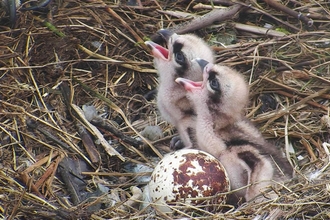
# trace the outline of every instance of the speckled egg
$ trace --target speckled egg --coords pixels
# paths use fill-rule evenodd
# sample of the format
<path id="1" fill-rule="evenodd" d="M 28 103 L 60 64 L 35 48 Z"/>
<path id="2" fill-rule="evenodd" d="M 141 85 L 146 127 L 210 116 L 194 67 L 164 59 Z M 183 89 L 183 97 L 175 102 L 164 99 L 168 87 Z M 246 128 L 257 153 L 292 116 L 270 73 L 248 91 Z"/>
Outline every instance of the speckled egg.
<path id="1" fill-rule="evenodd" d="M 202 151 L 194 149 L 183 149 L 168 154 L 157 164 L 151 176 L 151 179 L 147 186 L 145 191 L 149 193 L 150 202 L 157 205 L 157 209 L 163 212 L 171 212 L 172 210 L 169 206 L 169 204 L 174 204 L 178 202 L 188 204 L 193 206 L 213 204 L 218 204 L 226 201 L 226 195 L 218 195 L 212 199 L 209 198 L 219 193 L 228 192 L 230 189 L 230 185 L 228 176 L 222 164 L 214 156 Z"/>

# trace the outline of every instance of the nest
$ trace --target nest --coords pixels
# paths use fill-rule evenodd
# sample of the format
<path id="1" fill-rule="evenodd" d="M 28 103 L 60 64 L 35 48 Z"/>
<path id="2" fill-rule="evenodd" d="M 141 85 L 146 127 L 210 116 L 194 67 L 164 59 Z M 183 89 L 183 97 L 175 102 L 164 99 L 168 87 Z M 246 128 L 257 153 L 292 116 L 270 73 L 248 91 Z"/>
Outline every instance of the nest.
<path id="1" fill-rule="evenodd" d="M 260 219 L 290 218 L 295 219 L 329 219 L 329 213 L 329 131 L 330 127 L 329 108 L 330 73 L 329 66 L 330 56 L 329 3 L 321 1 L 306 2 L 288 1 L 285 6 L 268 0 L 258 4 L 252 0 L 247 6 L 244 2 L 212 1 L 214 6 L 201 4 L 196 1 L 144 1 L 113 2 L 97 1 L 53 1 L 43 10 L 17 10 L 17 20 L 11 25 L 6 7 L 1 8 L 0 47 L 0 215 L 3 219 L 167 219 L 175 218 Z M 237 208 L 231 207 L 222 212 L 212 212 L 184 205 L 172 214 L 152 212 L 147 208 L 141 210 L 137 206 L 142 185 L 134 180 L 141 175 L 125 169 L 127 163 L 152 165 L 151 157 L 159 157 L 169 151 L 169 141 L 176 133 L 175 129 L 161 118 L 157 110 L 153 92 L 157 87 L 157 75 L 147 48 L 143 42 L 162 28 L 170 28 L 178 33 L 190 31 L 205 39 L 215 49 L 217 62 L 233 67 L 241 72 L 250 84 L 250 104 L 247 109 L 247 117 L 259 127 L 265 137 L 283 149 L 295 167 L 296 173 L 294 178 L 271 189 L 277 193 L 278 198 L 264 202 L 249 201 Z M 238 5 L 240 10 L 233 16 L 200 28 L 189 29 L 192 20 L 210 12 L 215 6 L 234 7 Z M 140 133 L 149 125 L 159 126 L 163 132 L 160 139 L 148 140 Z M 87 122 L 82 109 L 101 116 L 102 120 Z M 272 29 L 261 28 L 266 24 L 271 25 Z M 27 8 L 26 2 L 20 8 Z"/>

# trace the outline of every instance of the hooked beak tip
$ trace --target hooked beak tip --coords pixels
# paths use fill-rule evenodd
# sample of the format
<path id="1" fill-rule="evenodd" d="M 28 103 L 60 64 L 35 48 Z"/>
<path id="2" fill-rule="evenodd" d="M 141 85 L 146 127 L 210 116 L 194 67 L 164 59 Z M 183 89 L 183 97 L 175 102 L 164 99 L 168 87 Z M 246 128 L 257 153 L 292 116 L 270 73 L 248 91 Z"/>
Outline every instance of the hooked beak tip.
<path id="1" fill-rule="evenodd" d="M 195 59 L 197 63 L 198 63 L 202 70 L 205 68 L 205 67 L 209 62 L 203 59 L 197 58 Z"/>

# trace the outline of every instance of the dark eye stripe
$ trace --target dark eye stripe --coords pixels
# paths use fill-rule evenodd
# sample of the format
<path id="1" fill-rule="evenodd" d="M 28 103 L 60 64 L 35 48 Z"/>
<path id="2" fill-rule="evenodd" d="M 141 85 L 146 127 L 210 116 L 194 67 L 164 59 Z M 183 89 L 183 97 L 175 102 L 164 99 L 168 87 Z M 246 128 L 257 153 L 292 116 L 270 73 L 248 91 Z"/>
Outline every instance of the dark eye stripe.
<path id="1" fill-rule="evenodd" d="M 173 45 L 173 52 L 175 56 L 175 62 L 177 62 L 180 66 L 181 67 L 177 67 L 176 70 L 177 76 L 182 77 L 184 77 L 188 75 L 187 71 L 189 67 L 189 65 L 186 58 L 184 52 L 183 54 L 182 49 L 184 45 L 181 43 L 175 42 Z"/>
<path id="2" fill-rule="evenodd" d="M 213 71 L 211 71 L 210 70 L 208 79 L 209 81 L 215 79 L 216 77 L 216 75 L 217 73 Z"/>
<path id="3" fill-rule="evenodd" d="M 181 43 L 175 42 L 173 45 L 173 53 L 177 53 L 181 51 L 183 47 L 183 44 Z"/>

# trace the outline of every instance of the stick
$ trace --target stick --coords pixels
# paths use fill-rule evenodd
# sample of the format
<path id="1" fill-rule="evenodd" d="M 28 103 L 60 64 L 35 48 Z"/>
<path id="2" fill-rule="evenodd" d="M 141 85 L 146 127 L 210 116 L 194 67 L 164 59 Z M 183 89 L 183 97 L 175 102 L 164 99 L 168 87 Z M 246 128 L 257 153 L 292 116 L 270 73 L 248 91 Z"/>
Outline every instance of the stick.
<path id="1" fill-rule="evenodd" d="M 284 5 L 273 0 L 264 0 L 267 4 L 275 9 L 279 10 L 293 17 L 297 18 L 302 21 L 310 27 L 313 25 L 313 20 L 308 18 L 302 14 L 303 13 L 297 12 L 289 8 Z"/>
<path id="2" fill-rule="evenodd" d="M 205 27 L 210 25 L 216 21 L 224 21 L 233 18 L 239 11 L 243 6 L 237 4 L 227 8 L 215 9 L 214 9 L 210 12 L 202 16 L 186 22 L 175 26 L 169 29 L 172 31 L 178 34 L 182 34 L 193 31 L 198 29 L 205 28 Z"/>

